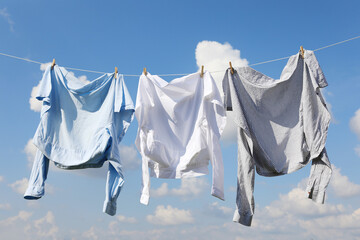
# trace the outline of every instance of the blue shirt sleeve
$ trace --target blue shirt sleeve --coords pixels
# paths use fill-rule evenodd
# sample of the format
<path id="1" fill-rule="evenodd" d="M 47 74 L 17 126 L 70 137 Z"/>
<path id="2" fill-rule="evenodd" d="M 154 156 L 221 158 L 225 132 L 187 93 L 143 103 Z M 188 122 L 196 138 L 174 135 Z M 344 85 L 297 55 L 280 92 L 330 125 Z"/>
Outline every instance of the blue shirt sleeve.
<path id="1" fill-rule="evenodd" d="M 46 69 L 40 84 L 38 92 L 36 96 L 37 99 L 41 101 L 42 100 L 45 98 L 49 98 L 52 89 L 51 80 L 51 75 L 52 73 L 51 66 L 48 66 Z M 53 66 L 56 67 L 58 66 Z"/>

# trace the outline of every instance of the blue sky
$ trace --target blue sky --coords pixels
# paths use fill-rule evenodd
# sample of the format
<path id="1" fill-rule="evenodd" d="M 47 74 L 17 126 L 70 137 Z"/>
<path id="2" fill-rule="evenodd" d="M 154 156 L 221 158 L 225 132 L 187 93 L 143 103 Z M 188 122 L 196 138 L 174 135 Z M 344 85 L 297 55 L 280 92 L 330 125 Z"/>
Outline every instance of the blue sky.
<path id="1" fill-rule="evenodd" d="M 51 167 L 46 187 L 46 195 L 38 201 L 27 201 L 21 198 L 29 176 L 34 147 L 29 143 L 39 123 L 38 103 L 30 97 L 42 76 L 44 66 L 6 57 L 0 55 L 0 160 L 2 164 L 0 171 L 0 238 L 10 239 L 255 239 L 360 239 L 360 88 L 360 39 L 315 52 L 329 85 L 323 92 L 333 115 L 326 146 L 334 170 L 325 205 L 318 205 L 305 198 L 304 185 L 310 171 L 310 166 L 288 175 L 274 178 L 255 177 L 255 199 L 256 205 L 253 226 L 249 228 L 232 222 L 232 216 L 235 206 L 237 151 L 230 118 L 229 125 L 223 136 L 222 147 L 225 170 L 225 202 L 210 196 L 211 177 L 207 176 L 188 181 L 151 179 L 152 197 L 148 206 L 143 206 L 139 202 L 141 180 L 140 157 L 134 145 L 137 128 L 135 119 L 122 143 L 122 153 L 126 158 L 126 182 L 118 200 L 117 216 L 111 217 L 102 212 L 106 174 L 106 168 L 94 170 L 66 171 Z M 225 70 L 230 59 L 236 67 L 296 54 L 301 44 L 307 49 L 314 49 L 359 35 L 360 16 L 358 12 L 360 5 L 359 1 L 187 1 L 43 1 L 20 1 L 2 0 L 0 4 L 0 52 L 48 63 L 55 57 L 58 65 L 113 73 L 115 65 L 123 74 L 140 74 L 145 66 L 151 74 L 196 72 L 202 64 L 209 71 Z M 287 61 L 283 60 L 253 67 L 257 70 L 277 79 Z M 138 77 L 124 77 L 134 102 L 138 83 Z M 73 71 L 76 76 L 91 80 L 100 75 Z M 224 73 L 217 73 L 214 77 L 218 84 Z"/>

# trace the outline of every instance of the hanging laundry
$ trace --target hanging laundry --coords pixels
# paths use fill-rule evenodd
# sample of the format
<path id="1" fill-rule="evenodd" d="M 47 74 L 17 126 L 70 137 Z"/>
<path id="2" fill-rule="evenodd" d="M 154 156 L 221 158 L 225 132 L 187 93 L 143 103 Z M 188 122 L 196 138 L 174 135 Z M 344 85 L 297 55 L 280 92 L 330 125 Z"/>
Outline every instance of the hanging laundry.
<path id="1" fill-rule="evenodd" d="M 223 85 L 226 108 L 234 112 L 234 120 L 238 127 L 237 131 L 238 137 L 238 177 L 236 202 L 237 206 L 233 220 L 244 225 L 250 226 L 254 212 L 254 200 L 253 196 L 254 184 L 254 175 L 255 167 L 258 174 L 264 176 L 276 176 L 291 173 L 305 166 L 308 162 L 313 161 L 307 187 L 308 197 L 319 203 L 324 203 L 325 190 L 330 180 L 331 174 L 331 166 L 326 153 L 325 144 L 330 119 L 330 115 L 323 98 L 320 89 L 327 86 L 327 82 L 315 56 L 312 51 L 305 51 L 303 60 L 300 54 L 292 56 L 283 70 L 279 80 L 275 80 L 249 67 L 235 68 L 234 74 L 228 69 L 223 80 Z"/>
<path id="2" fill-rule="evenodd" d="M 140 76 L 136 102 L 135 113 L 139 126 L 135 144 L 142 156 L 142 190 L 140 202 L 148 205 L 150 193 L 150 177 L 161 178 L 181 178 L 194 177 L 208 174 L 209 159 L 212 165 L 212 184 L 211 195 L 224 200 L 223 179 L 223 164 L 220 146 L 220 135 L 224 128 L 226 121 L 225 111 L 219 91 L 210 73 L 205 72 L 202 78 L 199 72 L 175 79 L 169 83 L 157 76 L 149 73 Z"/>
<path id="3" fill-rule="evenodd" d="M 66 169 L 99 168 L 105 161 L 109 161 L 109 166 L 106 185 L 106 196 L 103 211 L 114 216 L 116 212 L 116 201 L 124 182 L 119 151 L 119 144 L 124 136 L 133 118 L 134 108 L 133 102 L 125 85 L 122 74 L 106 74 L 87 84 L 70 74 L 65 68 L 55 65 L 52 71 L 50 65 L 44 73 L 36 99 L 43 101 L 40 123 L 33 139 L 37 151 L 27 189 L 24 196 L 25 199 L 38 199 L 44 195 L 44 187 L 50 159 L 58 168 Z"/>

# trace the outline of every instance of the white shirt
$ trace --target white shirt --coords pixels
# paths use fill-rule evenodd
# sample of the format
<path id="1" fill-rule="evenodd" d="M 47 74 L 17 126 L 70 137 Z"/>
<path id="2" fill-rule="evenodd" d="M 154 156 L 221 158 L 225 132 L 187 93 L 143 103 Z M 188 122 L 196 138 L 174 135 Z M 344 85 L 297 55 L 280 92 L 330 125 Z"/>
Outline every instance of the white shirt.
<path id="1" fill-rule="evenodd" d="M 136 101 L 135 114 L 139 124 L 136 141 L 136 145 L 142 156 L 142 192 L 140 202 L 147 205 L 149 200 L 150 177 L 163 178 L 181 178 L 194 177 L 208 174 L 209 159 L 212 164 L 213 180 L 211 194 L 224 200 L 223 181 L 223 164 L 220 146 L 220 136 L 226 123 L 225 109 L 218 89 L 210 73 L 205 72 L 202 78 L 196 73 L 173 80 L 169 83 L 157 76 L 149 73 L 140 77 Z"/>

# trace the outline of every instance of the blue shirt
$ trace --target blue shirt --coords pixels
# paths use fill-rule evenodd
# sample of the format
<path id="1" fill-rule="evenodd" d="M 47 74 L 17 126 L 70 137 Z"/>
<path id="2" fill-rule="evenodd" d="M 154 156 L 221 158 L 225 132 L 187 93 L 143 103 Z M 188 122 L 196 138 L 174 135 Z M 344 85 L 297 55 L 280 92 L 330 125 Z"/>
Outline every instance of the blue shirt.
<path id="1" fill-rule="evenodd" d="M 102 166 L 105 161 L 110 161 L 106 187 L 106 198 L 103 211 L 113 216 L 116 212 L 116 201 L 124 181 L 121 169 L 121 162 L 119 152 L 119 144 L 126 132 L 133 118 L 134 106 L 123 79 L 123 75 L 106 74 L 87 84 L 80 80 L 64 68 L 54 65 L 53 71 L 50 66 L 45 70 L 36 99 L 44 101 L 41 112 L 41 119 L 33 140 L 38 150 L 36 155 L 27 190 L 24 196 L 27 199 L 38 199 L 44 195 L 44 184 L 48 170 L 48 163 L 51 159 L 57 167 L 65 169 L 96 168 Z"/>

